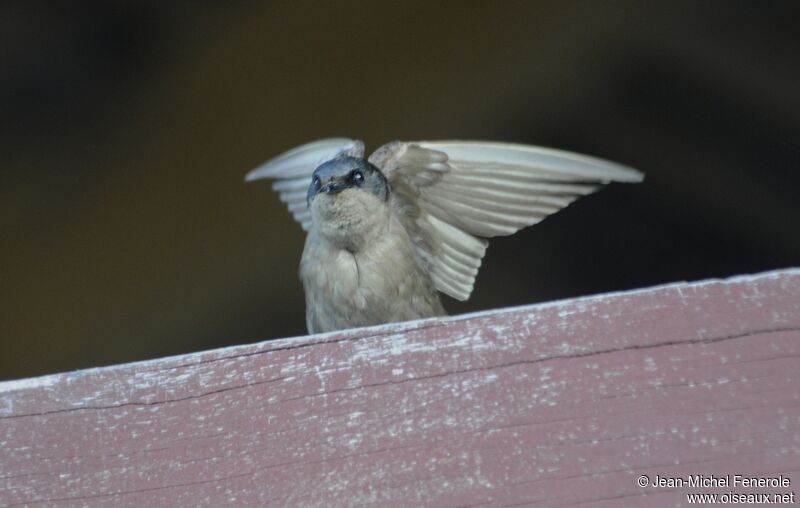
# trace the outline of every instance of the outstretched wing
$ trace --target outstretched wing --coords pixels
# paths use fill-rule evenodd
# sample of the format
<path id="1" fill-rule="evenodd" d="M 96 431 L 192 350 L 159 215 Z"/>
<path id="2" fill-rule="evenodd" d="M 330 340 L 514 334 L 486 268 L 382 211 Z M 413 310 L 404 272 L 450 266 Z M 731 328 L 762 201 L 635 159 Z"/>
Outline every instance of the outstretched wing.
<path id="1" fill-rule="evenodd" d="M 370 156 L 370 161 L 382 171 L 392 186 L 408 219 L 418 230 L 412 237 L 422 238 L 416 242 L 421 255 L 430 262 L 432 275 L 437 289 L 459 300 L 468 300 L 488 243 L 486 238 L 509 235 L 525 227 L 535 224 L 583 195 L 589 194 L 608 182 L 640 182 L 644 176 L 637 171 L 605 160 L 558 150 L 517 144 L 463 141 L 421 141 L 408 143 L 394 142 L 383 146 Z"/>
<path id="2" fill-rule="evenodd" d="M 273 189 L 279 193 L 281 201 L 287 204 L 296 221 L 300 223 L 303 229 L 307 231 L 312 223 L 306 200 L 308 188 L 313 171 L 321 164 L 341 154 L 357 157 L 363 157 L 364 147 L 362 141 L 343 138 L 327 138 L 302 145 L 286 152 L 266 162 L 246 175 L 245 181 L 249 182 L 257 179 L 269 178 L 277 180 L 273 183 Z"/>

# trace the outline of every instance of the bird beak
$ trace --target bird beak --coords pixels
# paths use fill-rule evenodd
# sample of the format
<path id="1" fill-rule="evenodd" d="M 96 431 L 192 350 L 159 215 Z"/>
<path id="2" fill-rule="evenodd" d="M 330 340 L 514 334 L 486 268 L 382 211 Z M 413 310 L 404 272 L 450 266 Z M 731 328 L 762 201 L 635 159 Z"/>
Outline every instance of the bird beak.
<path id="1" fill-rule="evenodd" d="M 341 181 L 337 182 L 336 181 L 332 181 L 327 183 L 320 188 L 319 193 L 334 194 L 338 193 L 345 189 L 350 187 L 350 185 L 346 183 Z"/>

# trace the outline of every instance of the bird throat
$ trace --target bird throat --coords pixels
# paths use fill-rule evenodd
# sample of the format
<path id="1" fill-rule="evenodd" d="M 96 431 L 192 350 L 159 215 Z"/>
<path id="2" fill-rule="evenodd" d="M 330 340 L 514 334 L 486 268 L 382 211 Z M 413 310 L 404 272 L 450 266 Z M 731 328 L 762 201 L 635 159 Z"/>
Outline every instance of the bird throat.
<path id="1" fill-rule="evenodd" d="M 311 207 L 313 228 L 321 240 L 329 242 L 334 247 L 356 254 L 365 250 L 381 235 L 385 232 L 389 222 L 389 210 L 385 202 L 370 193 L 354 189 L 348 189 L 335 195 L 321 195 L 314 199 Z"/>

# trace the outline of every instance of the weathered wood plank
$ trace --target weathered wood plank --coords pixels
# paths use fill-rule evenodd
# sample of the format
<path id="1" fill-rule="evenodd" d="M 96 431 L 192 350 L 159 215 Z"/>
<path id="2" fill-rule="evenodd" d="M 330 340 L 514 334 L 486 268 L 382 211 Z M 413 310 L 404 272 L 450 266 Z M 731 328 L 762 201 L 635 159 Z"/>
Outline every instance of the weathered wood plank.
<path id="1" fill-rule="evenodd" d="M 318 506 L 515 506 L 519 505 L 686 506 L 688 492 L 790 492 L 800 480 L 800 270 L 785 270 L 756 276 L 656 288 L 476 314 L 268 342 L 158 360 L 0 383 L 0 504 L 7 506 L 219 506 L 223 505 Z M 791 480 L 790 488 L 639 488 L 637 476 L 666 477 L 693 474 L 767 476 L 783 475 Z"/>

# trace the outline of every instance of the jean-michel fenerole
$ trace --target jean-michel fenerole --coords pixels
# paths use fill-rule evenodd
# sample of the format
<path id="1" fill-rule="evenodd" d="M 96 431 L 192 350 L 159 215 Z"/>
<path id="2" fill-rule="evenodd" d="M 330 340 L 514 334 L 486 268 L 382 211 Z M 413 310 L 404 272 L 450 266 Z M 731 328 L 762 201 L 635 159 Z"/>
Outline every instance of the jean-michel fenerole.
<path id="1" fill-rule="evenodd" d="M 741 487 L 746 488 L 785 488 L 790 486 L 791 482 L 790 478 L 783 475 L 772 477 L 752 477 L 739 474 L 715 475 L 708 475 L 697 474 L 684 477 L 677 476 L 673 477 L 656 475 L 652 483 L 652 487 L 675 487 L 708 488 L 714 487 L 731 488 Z"/>

